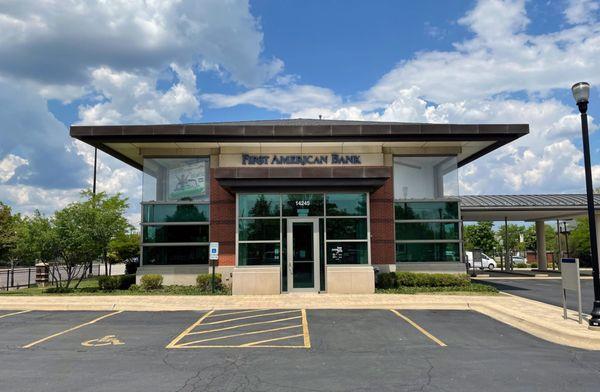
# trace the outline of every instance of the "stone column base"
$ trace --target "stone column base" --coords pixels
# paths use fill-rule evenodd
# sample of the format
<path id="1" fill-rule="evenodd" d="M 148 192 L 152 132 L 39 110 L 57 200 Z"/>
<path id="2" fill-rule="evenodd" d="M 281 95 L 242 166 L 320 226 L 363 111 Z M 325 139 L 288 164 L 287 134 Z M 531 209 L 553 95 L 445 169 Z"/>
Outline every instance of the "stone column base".
<path id="1" fill-rule="evenodd" d="M 232 290 L 232 295 L 273 295 L 281 293 L 281 273 L 279 265 L 272 267 L 237 267 L 233 269 Z"/>
<path id="2" fill-rule="evenodd" d="M 328 266 L 326 274 L 327 289 L 327 293 L 336 294 L 369 294 L 374 293 L 375 288 L 374 271 L 373 266 L 369 265 L 367 266 Z"/>

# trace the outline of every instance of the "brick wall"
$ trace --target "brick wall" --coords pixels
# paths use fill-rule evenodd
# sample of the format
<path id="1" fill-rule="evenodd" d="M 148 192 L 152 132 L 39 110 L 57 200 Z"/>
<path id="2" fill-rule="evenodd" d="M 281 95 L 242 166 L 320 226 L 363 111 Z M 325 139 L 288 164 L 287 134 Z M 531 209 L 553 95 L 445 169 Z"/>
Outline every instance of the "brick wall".
<path id="1" fill-rule="evenodd" d="M 219 257 L 218 266 L 235 266 L 235 221 L 236 217 L 235 194 L 229 192 L 220 186 L 214 175 L 215 169 L 211 169 L 210 182 L 210 241 L 219 242 Z"/>
<path id="2" fill-rule="evenodd" d="M 371 241 L 371 258 L 372 264 L 395 264 L 394 209 L 393 184 L 393 179 L 391 176 L 381 187 L 374 192 L 370 194 L 370 219 Z"/>

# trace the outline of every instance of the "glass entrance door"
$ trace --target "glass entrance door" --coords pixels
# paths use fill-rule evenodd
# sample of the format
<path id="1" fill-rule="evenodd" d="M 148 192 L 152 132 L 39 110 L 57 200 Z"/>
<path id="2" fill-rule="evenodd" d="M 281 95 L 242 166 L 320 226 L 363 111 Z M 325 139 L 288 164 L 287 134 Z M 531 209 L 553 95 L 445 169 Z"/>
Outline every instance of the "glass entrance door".
<path id="1" fill-rule="evenodd" d="M 319 236 L 318 219 L 309 218 L 288 219 L 287 236 L 288 291 L 318 291 L 319 273 Z"/>

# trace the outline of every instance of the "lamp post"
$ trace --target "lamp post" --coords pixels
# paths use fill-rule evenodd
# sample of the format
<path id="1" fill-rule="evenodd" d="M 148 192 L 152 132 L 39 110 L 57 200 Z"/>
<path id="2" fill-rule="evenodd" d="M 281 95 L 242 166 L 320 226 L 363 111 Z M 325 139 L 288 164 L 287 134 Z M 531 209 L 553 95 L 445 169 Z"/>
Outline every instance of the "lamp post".
<path id="1" fill-rule="evenodd" d="M 592 179 L 591 164 L 589 141 L 587 115 L 587 109 L 589 100 L 590 84 L 585 82 L 579 82 L 572 86 L 572 92 L 577 105 L 581 114 L 582 133 L 585 173 L 586 184 L 587 204 L 588 213 L 592 264 L 594 289 L 594 301 L 593 308 L 589 322 L 590 327 L 600 327 L 600 282 L 599 269 L 598 250 L 595 219 L 595 208 Z"/>

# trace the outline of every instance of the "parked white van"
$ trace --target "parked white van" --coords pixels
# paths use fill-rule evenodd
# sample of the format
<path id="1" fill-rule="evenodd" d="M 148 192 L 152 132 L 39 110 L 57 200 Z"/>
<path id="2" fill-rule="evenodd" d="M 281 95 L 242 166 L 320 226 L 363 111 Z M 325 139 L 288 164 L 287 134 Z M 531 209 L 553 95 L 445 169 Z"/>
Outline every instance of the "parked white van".
<path id="1" fill-rule="evenodd" d="M 496 266 L 496 263 L 494 259 L 490 257 L 483 253 L 482 254 L 482 259 L 481 263 L 477 262 L 475 265 L 476 268 L 483 269 L 493 270 Z M 473 255 L 472 251 L 467 251 L 465 252 L 466 256 L 466 261 L 468 268 L 472 268 L 472 265 Z"/>

